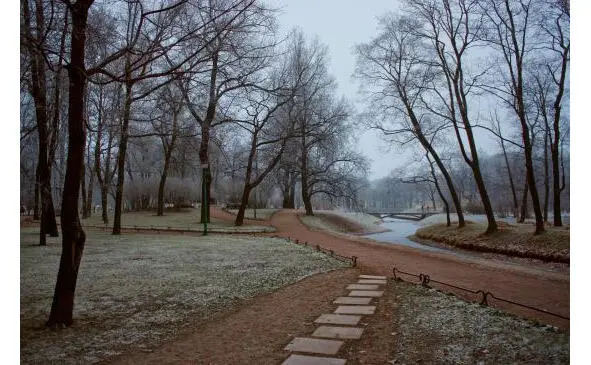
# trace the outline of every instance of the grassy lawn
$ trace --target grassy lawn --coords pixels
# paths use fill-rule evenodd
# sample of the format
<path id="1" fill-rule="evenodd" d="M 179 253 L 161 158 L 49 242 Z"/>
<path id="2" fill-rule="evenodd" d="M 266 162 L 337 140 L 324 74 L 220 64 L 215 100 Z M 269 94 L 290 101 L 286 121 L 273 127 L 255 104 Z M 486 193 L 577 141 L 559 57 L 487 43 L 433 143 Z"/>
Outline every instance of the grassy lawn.
<path id="1" fill-rule="evenodd" d="M 530 224 L 510 224 L 503 222 L 497 222 L 499 226 L 498 232 L 485 236 L 486 224 L 482 223 L 467 222 L 466 227 L 458 229 L 454 226 L 448 227 L 444 224 L 438 224 L 427 226 L 417 230 L 415 236 L 419 238 L 433 241 L 457 247 L 488 252 L 502 253 L 515 256 L 535 258 L 549 261 L 562 262 L 569 262 L 570 256 L 570 230 L 566 227 L 556 227 L 546 226 L 546 232 L 539 235 L 534 235 L 534 226 Z"/>
<path id="2" fill-rule="evenodd" d="M 203 231 L 203 224 L 199 223 L 200 219 L 200 209 L 188 209 L 185 211 L 176 212 L 174 211 L 168 211 L 162 216 L 157 216 L 155 211 L 130 212 L 122 214 L 122 228 L 129 228 L 141 227 L 148 228 L 152 227 L 165 229 L 169 228 L 176 229 Z M 215 232 L 225 232 L 229 233 L 240 232 L 248 233 L 253 232 L 274 232 L 273 227 L 248 225 L 237 227 L 233 226 L 233 223 L 211 217 L 211 221 L 208 225 L 208 230 Z M 104 226 L 100 213 L 95 213 L 90 218 L 81 220 L 83 226 Z M 113 216 L 110 214 L 108 227 L 112 227 L 113 223 Z"/>
<path id="3" fill-rule="evenodd" d="M 268 220 L 271 216 L 271 215 L 280 210 L 281 209 L 268 208 L 264 208 L 266 209 L 256 209 L 256 219 L 263 220 Z M 255 210 L 253 209 L 246 209 L 245 212 L 245 218 L 248 219 L 255 219 Z M 235 215 L 238 213 L 238 209 L 230 209 L 227 211 Z"/>
<path id="4" fill-rule="evenodd" d="M 310 275 L 346 266 L 346 264 L 306 247 L 288 243 L 284 240 L 271 238 L 226 236 L 197 237 L 129 234 L 114 236 L 108 233 L 89 231 L 79 274 L 74 314 L 75 322 L 71 328 L 54 332 L 43 327 L 50 309 L 61 250 L 60 238 L 48 238 L 48 247 L 36 246 L 38 239 L 37 228 L 25 228 L 21 230 L 20 263 L 20 317 L 21 363 L 92 363 L 126 351 L 147 350 L 177 335 L 185 328 L 198 324 L 214 313 L 232 308 L 248 298 L 273 291 Z"/>

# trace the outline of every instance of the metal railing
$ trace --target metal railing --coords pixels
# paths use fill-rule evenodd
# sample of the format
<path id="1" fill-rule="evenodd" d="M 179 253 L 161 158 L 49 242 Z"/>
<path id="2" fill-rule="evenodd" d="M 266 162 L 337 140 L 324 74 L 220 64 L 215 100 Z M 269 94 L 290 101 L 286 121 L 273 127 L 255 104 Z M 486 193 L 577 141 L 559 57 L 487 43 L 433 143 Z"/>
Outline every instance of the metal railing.
<path id="1" fill-rule="evenodd" d="M 433 279 L 428 275 L 423 273 L 415 274 L 403 271 L 393 267 L 393 276 L 395 280 L 404 280 L 396 274 L 399 273 L 418 278 L 420 282 L 418 284 L 426 287 L 430 287 L 429 284 L 431 282 L 435 283 L 456 289 L 476 295 L 480 295 L 482 296 L 479 302 L 482 305 L 489 305 L 488 301 L 490 297 L 498 301 L 525 308 L 570 321 L 569 317 L 543 309 L 524 304 L 495 296 L 494 294 L 488 291 L 480 290 L 474 290 L 444 282 Z"/>
<path id="2" fill-rule="evenodd" d="M 301 242 L 297 239 L 293 242 L 290 237 L 285 238 L 288 242 L 292 242 L 299 245 L 308 246 L 315 248 L 318 251 L 322 252 L 338 259 L 342 261 L 351 263 L 352 267 L 356 267 L 358 262 L 358 256 L 345 256 L 335 253 L 334 250 L 323 248 L 317 244 L 316 245 L 310 244 L 307 241 Z M 271 236 L 278 239 L 282 237 L 276 236 Z"/>

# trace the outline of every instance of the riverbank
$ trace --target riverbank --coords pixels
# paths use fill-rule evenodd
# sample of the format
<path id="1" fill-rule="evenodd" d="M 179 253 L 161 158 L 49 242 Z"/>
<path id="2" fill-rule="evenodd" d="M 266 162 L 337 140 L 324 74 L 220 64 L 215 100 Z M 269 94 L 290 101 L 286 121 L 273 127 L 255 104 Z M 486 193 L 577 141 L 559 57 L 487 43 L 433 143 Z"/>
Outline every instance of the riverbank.
<path id="1" fill-rule="evenodd" d="M 467 221 L 466 227 L 459 229 L 453 225 L 449 228 L 444 224 L 435 224 L 418 229 L 414 236 L 422 241 L 426 240 L 454 247 L 473 251 L 494 253 L 517 257 L 536 259 L 547 262 L 570 263 L 570 232 L 569 227 L 546 227 L 546 232 L 538 235 L 533 234 L 534 228 L 533 224 L 511 224 L 504 222 L 498 222 L 499 228 L 497 232 L 488 235 L 484 234 L 486 227 L 485 223 Z"/>

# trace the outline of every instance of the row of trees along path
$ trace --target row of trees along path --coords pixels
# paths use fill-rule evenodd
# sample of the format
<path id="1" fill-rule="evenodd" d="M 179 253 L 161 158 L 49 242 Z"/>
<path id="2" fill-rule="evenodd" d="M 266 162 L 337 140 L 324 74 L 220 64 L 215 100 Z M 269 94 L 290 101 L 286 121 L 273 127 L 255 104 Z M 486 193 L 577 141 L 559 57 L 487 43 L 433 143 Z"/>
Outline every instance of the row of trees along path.
<path id="1" fill-rule="evenodd" d="M 335 253 L 346 256 L 357 256 L 361 269 L 365 272 L 391 276 L 393 267 L 410 272 L 427 274 L 434 279 L 470 289 L 489 291 L 498 297 L 568 316 L 570 307 L 569 276 L 494 260 L 461 257 L 450 254 L 429 253 L 401 246 L 377 244 L 363 238 L 338 237 L 327 233 L 310 230 L 300 222 L 297 211 L 283 210 L 274 214 L 271 218 L 271 224 L 278 229 L 274 235 L 287 237 L 335 251 Z M 503 305 L 503 303 L 491 302 L 494 306 L 518 315 L 534 319 L 563 328 L 569 328 L 569 321 L 520 307 Z M 221 220 L 230 218 L 220 215 Z"/>

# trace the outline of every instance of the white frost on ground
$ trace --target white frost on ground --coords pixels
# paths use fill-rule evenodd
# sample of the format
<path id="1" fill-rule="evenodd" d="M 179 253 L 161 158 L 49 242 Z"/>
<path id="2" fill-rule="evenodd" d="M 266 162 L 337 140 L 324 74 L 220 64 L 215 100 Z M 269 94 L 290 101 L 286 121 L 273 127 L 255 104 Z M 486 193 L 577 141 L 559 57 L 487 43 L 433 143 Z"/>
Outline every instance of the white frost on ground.
<path id="1" fill-rule="evenodd" d="M 49 238 L 47 247 L 37 247 L 38 231 L 34 229 L 21 229 L 21 299 L 21 362 L 26 363 L 93 363 L 128 350 L 150 348 L 175 335 L 183 327 L 195 325 L 215 312 L 225 309 L 243 299 L 269 292 L 313 274 L 344 266 L 345 264 L 315 250 L 272 238 L 221 236 L 193 237 L 157 235 L 128 235 L 116 236 L 101 232 L 89 232 L 79 274 L 74 314 L 75 324 L 70 329 L 53 332 L 44 328 L 51 304 L 61 250 L 60 238 Z"/>
<path id="2" fill-rule="evenodd" d="M 394 289 L 398 306 L 398 315 L 394 319 L 398 328 L 395 340 L 395 363 L 478 364 L 569 364 L 569 334 L 550 326 L 537 324 L 489 307 L 463 301 L 453 296 L 412 284 L 395 282 Z"/>

